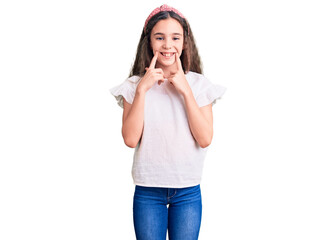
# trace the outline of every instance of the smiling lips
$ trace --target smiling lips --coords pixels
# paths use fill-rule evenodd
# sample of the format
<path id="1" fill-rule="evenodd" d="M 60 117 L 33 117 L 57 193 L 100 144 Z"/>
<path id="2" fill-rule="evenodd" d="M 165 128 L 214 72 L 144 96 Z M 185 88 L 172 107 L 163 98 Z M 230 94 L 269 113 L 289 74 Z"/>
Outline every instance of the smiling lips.
<path id="1" fill-rule="evenodd" d="M 171 52 L 161 52 L 161 56 L 162 55 L 169 58 L 173 56 L 175 53 Z"/>

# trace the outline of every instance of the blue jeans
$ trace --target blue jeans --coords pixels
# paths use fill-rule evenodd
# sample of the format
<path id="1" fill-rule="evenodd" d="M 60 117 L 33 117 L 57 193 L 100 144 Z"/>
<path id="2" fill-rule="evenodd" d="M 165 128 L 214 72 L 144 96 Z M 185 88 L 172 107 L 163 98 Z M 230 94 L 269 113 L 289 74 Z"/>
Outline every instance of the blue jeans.
<path id="1" fill-rule="evenodd" d="M 200 185 L 184 188 L 168 188 L 146 187 L 136 185 L 135 189 L 133 205 L 133 218 L 136 237 L 137 240 L 166 240 L 167 229 L 170 240 L 197 240 L 198 238 L 201 223 L 202 205 Z"/>

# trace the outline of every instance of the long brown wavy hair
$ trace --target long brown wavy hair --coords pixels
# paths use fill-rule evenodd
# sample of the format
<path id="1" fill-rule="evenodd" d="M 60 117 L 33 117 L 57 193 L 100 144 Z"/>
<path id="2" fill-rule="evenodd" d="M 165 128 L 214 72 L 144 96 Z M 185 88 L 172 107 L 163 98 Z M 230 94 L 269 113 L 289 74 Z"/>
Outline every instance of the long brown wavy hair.
<path id="1" fill-rule="evenodd" d="M 142 77 L 145 73 L 145 67 L 148 67 L 153 57 L 153 53 L 150 44 L 150 40 L 151 32 L 156 23 L 163 19 L 174 18 L 180 23 L 183 28 L 184 37 L 183 46 L 183 50 L 181 56 L 180 56 L 183 69 L 185 73 L 191 71 L 202 74 L 202 64 L 190 26 L 186 19 L 181 17 L 173 11 L 164 11 L 158 13 L 152 17 L 146 25 L 146 29 L 143 29 L 137 49 L 136 57 L 133 65 L 130 72 L 129 77 L 136 75 Z"/>

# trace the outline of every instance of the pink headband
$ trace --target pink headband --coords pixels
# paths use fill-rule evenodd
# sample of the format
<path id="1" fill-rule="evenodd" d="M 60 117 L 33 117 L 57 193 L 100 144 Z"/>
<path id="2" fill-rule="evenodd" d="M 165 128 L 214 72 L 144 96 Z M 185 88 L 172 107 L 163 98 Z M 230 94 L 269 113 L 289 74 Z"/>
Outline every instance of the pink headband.
<path id="1" fill-rule="evenodd" d="M 155 15 L 160 12 L 168 11 L 172 11 L 179 15 L 181 18 L 185 19 L 185 17 L 176 9 L 165 4 L 153 10 L 147 18 L 145 22 L 144 29 L 145 31 L 146 29 L 146 27 L 150 19 Z M 188 35 L 189 33 L 189 28 L 188 30 Z"/>

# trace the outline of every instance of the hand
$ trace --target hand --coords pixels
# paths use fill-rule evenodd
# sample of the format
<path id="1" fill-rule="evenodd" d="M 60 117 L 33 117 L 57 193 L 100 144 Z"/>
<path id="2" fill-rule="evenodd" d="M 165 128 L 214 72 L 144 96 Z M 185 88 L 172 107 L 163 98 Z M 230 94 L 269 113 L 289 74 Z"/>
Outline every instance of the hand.
<path id="1" fill-rule="evenodd" d="M 163 82 L 164 82 L 164 73 L 162 69 L 160 68 L 155 68 L 156 63 L 158 55 L 158 52 L 156 52 L 148 68 L 145 68 L 146 72 L 144 76 L 142 77 L 138 86 L 138 88 L 140 88 L 144 90 L 146 93 L 157 81 L 159 85 L 160 84 Z"/>
<path id="2" fill-rule="evenodd" d="M 177 52 L 175 54 L 175 58 L 176 72 L 171 72 L 169 77 L 167 78 L 169 82 L 173 85 L 180 94 L 184 95 L 190 92 L 191 90 L 191 89 L 187 80 L 184 73 L 180 58 Z"/>

